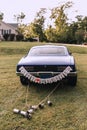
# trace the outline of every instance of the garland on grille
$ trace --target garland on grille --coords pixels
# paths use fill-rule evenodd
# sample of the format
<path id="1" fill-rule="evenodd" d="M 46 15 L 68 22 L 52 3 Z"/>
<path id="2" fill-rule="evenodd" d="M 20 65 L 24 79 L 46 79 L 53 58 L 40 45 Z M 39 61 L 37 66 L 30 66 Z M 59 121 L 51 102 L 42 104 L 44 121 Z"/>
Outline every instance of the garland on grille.
<path id="1" fill-rule="evenodd" d="M 70 66 L 66 67 L 64 71 L 57 75 L 53 77 L 44 79 L 43 78 L 39 78 L 34 76 L 28 72 L 27 71 L 23 66 L 19 68 L 19 69 L 21 73 L 22 74 L 31 81 L 36 83 L 43 84 L 51 83 L 59 81 L 66 77 L 67 77 L 67 76 L 70 72 L 72 69 Z"/>

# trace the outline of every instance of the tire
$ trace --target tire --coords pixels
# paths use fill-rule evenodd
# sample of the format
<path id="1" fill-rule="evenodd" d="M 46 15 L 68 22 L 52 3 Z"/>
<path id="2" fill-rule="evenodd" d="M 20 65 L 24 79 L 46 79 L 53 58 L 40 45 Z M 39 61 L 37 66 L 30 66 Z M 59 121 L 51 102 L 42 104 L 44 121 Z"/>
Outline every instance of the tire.
<path id="1" fill-rule="evenodd" d="M 27 86 L 29 83 L 28 79 L 23 76 L 20 76 L 20 81 L 22 85 Z"/>
<path id="2" fill-rule="evenodd" d="M 76 87 L 77 80 L 77 76 L 73 76 L 75 77 L 68 77 L 68 83 L 69 85 L 74 87 L 75 85 Z"/>

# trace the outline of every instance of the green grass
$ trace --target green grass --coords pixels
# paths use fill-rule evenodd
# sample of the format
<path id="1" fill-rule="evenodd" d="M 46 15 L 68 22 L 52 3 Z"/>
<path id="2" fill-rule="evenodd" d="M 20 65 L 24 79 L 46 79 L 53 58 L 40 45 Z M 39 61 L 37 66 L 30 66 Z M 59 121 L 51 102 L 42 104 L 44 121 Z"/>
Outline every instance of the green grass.
<path id="1" fill-rule="evenodd" d="M 87 48 L 74 46 L 68 46 L 68 47 L 75 57 L 76 62 L 78 71 L 78 80 L 77 85 L 74 89 L 70 86 L 64 86 L 66 85 L 61 86 L 51 95 L 50 99 L 53 103 L 52 107 L 45 105 L 45 108 L 42 110 L 38 110 L 32 115 L 32 119 L 28 120 L 20 115 L 14 114 L 13 111 L 14 108 L 17 108 L 21 110 L 27 110 L 26 101 L 26 96 L 27 98 L 27 103 L 30 105 L 34 105 L 38 104 L 41 100 L 45 98 L 55 85 L 51 86 L 52 87 L 47 86 L 41 87 L 42 86 L 31 85 L 27 94 L 27 89 L 21 85 L 19 81 L 19 77 L 17 77 L 15 73 L 16 69 L 16 65 L 21 57 L 24 56 L 31 46 L 37 45 L 43 43 L 39 43 L 19 42 L 0 42 L 0 130 L 87 130 Z"/>

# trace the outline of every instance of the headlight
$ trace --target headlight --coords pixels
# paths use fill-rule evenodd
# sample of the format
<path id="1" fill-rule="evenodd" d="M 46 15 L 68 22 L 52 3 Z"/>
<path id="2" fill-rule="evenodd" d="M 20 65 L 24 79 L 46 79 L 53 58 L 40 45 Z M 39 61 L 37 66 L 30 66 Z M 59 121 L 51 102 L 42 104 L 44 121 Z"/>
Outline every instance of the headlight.
<path id="1" fill-rule="evenodd" d="M 67 66 L 57 66 L 57 71 L 60 72 L 64 71 Z"/>
<path id="2" fill-rule="evenodd" d="M 34 71 L 34 67 L 32 66 L 24 66 L 25 69 L 29 72 Z"/>

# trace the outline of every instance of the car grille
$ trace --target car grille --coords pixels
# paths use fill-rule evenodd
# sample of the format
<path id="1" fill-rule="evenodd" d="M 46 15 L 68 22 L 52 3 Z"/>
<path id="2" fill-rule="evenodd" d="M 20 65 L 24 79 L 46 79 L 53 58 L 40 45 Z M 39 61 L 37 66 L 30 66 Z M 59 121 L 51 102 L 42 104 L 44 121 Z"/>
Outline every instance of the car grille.
<path id="1" fill-rule="evenodd" d="M 44 71 L 42 72 L 48 71 L 57 72 L 61 72 L 68 66 L 62 65 L 63 66 L 58 65 L 60 66 L 56 65 L 37 65 L 33 66 L 24 66 L 25 69 L 29 72 L 37 72 L 40 71 L 38 72 L 42 71 L 40 72 Z M 74 69 L 73 66 L 72 67 L 71 65 L 72 69 Z"/>
<path id="2" fill-rule="evenodd" d="M 65 68 L 69 65 L 23 65 L 24 68 L 29 72 L 41 72 L 39 71 L 43 72 L 47 72 L 45 71 L 50 72 L 61 72 L 65 70 Z M 77 70 L 76 69 L 74 65 L 71 65 L 73 66 L 69 66 L 71 67 L 73 72 Z M 17 65 L 17 72 L 20 72 L 19 69 L 21 66 L 20 64 L 18 67 Z"/>

